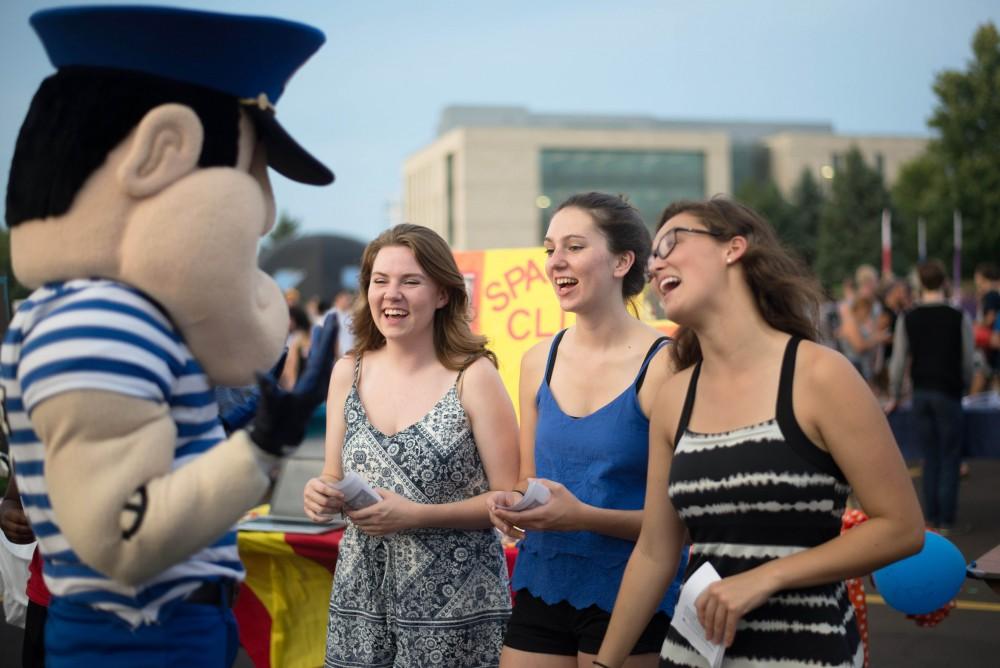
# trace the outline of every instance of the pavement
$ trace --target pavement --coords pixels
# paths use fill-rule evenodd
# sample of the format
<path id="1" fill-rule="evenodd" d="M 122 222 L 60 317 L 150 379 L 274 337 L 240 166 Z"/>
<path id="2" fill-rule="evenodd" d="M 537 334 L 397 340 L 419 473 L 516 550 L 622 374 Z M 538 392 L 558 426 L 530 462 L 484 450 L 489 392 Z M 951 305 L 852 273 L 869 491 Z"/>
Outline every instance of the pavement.
<path id="1" fill-rule="evenodd" d="M 866 587 L 868 592 L 871 666 L 878 668 L 922 668 L 926 667 L 995 668 L 1000 664 L 1000 596 L 989 589 L 983 581 L 967 579 L 957 597 L 958 607 L 937 627 L 921 628 L 902 614 L 884 604 L 867 582 Z M 1000 543 L 1000 459 L 971 459 L 969 475 L 960 484 L 959 525 L 966 529 L 949 537 L 959 548 L 969 562 Z M 0 668 L 19 668 L 20 631 L 0 622 Z M 248 658 L 241 650 L 235 668 L 253 668 Z M 919 490 L 919 463 L 914 463 L 911 471 Z"/>

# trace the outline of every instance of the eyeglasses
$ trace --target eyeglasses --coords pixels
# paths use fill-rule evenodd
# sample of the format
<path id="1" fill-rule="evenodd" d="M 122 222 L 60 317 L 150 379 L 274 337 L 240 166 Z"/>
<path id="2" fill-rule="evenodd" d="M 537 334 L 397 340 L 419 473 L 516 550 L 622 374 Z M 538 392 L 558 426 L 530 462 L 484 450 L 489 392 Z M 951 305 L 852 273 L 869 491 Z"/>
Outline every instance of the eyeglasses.
<path id="1" fill-rule="evenodd" d="M 721 237 L 721 233 L 708 230 L 683 227 L 674 227 L 667 231 L 655 246 L 649 259 L 650 264 L 656 259 L 665 260 L 674 249 L 677 243 L 678 232 L 684 232 L 694 234 L 701 234 L 713 237 Z"/>

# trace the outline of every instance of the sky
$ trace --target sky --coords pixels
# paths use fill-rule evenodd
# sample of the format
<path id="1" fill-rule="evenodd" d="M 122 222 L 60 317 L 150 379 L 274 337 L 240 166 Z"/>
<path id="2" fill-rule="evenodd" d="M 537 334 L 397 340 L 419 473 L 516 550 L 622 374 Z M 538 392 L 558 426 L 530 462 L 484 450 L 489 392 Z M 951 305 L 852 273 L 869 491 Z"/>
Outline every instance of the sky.
<path id="1" fill-rule="evenodd" d="M 149 3 L 135 0 L 126 4 L 164 4 L 217 11 L 277 16 L 310 24 L 324 31 L 328 42 L 294 75 L 277 107 L 280 120 L 296 139 L 331 167 L 338 177 L 332 186 L 318 188 L 294 183 L 272 172 L 278 208 L 301 221 L 303 233 L 340 233 L 366 242 L 397 219 L 402 193 L 402 169 L 405 158 L 433 141 L 440 113 L 449 104 L 524 106 L 534 112 L 645 115 L 666 119 L 831 122 L 838 133 L 929 136 L 926 121 L 937 103 L 931 87 L 938 72 L 967 66 L 974 29 L 988 20 L 1000 26 L 1000 3 L 995 0 L 628 0 L 506 0 L 500 4 L 468 0 L 210 0 Z M 0 190 L 4 195 L 16 134 L 38 83 L 53 70 L 27 19 L 36 9 L 85 3 L 72 1 L 10 0 L 0 4 L 0 72 L 4 103 L 0 109 Z"/>

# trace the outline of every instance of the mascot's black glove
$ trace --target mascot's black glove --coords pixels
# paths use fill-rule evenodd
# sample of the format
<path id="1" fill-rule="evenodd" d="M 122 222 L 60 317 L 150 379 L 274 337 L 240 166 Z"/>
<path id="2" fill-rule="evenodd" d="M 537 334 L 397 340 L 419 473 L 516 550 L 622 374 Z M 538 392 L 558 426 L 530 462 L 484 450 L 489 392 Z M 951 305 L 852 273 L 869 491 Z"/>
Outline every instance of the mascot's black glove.
<path id="1" fill-rule="evenodd" d="M 260 393 L 258 385 L 241 388 L 224 388 L 220 391 L 226 392 L 225 410 L 219 416 L 227 436 L 237 430 L 245 427 L 253 418 L 256 412 Z M 285 348 L 277 363 L 267 372 L 266 377 L 276 383 L 282 373 L 289 349 Z M 217 392 L 216 398 L 220 405 L 220 410 L 224 406 L 223 401 Z"/>
<path id="2" fill-rule="evenodd" d="M 327 318 L 320 333 L 311 349 L 302 374 L 291 391 L 282 390 L 273 377 L 259 373 L 257 377 L 259 392 L 256 414 L 249 432 L 251 440 L 263 450 L 273 455 L 282 456 L 295 447 L 303 440 L 309 419 L 317 407 L 325 400 L 334 362 L 334 348 L 339 328 L 336 316 L 332 313 Z"/>

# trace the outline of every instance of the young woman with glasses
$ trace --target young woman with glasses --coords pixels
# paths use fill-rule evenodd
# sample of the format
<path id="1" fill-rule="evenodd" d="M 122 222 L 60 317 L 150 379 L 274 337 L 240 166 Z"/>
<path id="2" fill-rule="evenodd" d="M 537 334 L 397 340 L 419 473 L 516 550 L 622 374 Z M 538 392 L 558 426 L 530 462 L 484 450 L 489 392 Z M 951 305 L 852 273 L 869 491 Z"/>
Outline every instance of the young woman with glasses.
<path id="1" fill-rule="evenodd" d="M 863 655 L 853 611 L 842 581 L 871 571 L 920 550 L 924 531 L 913 487 L 881 408 L 861 377 L 841 354 L 814 343 L 819 292 L 812 278 L 781 246 L 772 228 L 748 207 L 717 197 L 709 201 L 673 203 L 662 215 L 648 269 L 668 316 L 681 326 L 671 354 L 678 371 L 663 387 L 654 406 L 650 437 L 648 490 L 641 533 L 620 589 L 610 626 L 595 665 L 619 667 L 674 574 L 679 548 L 688 533 L 692 542 L 688 574 L 709 562 L 722 577 L 697 598 L 697 614 L 709 640 L 726 646 L 726 660 L 744 666 L 862 665 Z M 704 660 L 673 627 L 661 648 L 661 666 L 704 665 Z M 871 520 L 840 536 L 841 516 L 852 489 Z"/>

